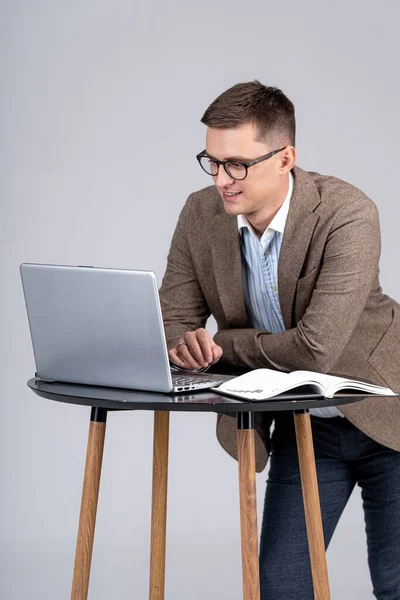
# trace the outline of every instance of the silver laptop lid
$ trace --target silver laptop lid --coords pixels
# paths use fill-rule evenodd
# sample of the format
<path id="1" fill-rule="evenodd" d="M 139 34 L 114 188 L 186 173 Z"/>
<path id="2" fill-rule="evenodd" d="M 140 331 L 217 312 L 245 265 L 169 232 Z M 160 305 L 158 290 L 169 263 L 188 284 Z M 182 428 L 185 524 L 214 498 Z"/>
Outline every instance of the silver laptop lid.
<path id="1" fill-rule="evenodd" d="M 156 277 L 153 272 L 86 267 L 31 264 L 24 263 L 20 268 L 38 376 L 45 379 L 67 382 L 165 392 L 172 391 L 172 383 L 159 301 Z"/>

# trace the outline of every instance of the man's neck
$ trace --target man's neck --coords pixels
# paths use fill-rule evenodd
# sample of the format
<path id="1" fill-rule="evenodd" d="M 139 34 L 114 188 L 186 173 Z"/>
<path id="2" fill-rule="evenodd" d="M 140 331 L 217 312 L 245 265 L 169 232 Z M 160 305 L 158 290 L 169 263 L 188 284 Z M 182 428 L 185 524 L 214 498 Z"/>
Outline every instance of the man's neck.
<path id="1" fill-rule="evenodd" d="M 248 221 L 257 235 L 261 237 L 276 215 L 284 202 L 287 196 L 289 188 L 289 174 L 277 192 L 272 202 L 262 210 L 245 215 Z"/>
<path id="2" fill-rule="evenodd" d="M 266 218 L 256 219 L 252 219 L 252 215 L 246 216 L 254 231 L 258 237 L 262 237 L 263 234 L 271 223 L 283 203 L 283 201 L 276 210 Z"/>

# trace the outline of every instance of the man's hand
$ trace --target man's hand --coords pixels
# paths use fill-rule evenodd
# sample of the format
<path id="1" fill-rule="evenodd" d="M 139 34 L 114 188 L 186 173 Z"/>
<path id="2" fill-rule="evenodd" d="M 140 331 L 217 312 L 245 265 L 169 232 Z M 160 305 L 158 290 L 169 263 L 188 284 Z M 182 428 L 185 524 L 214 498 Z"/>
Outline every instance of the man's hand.
<path id="1" fill-rule="evenodd" d="M 204 328 L 200 328 L 192 332 L 188 332 L 179 340 L 177 345 L 168 352 L 170 361 L 179 367 L 186 369 L 197 369 L 214 364 L 220 359 L 223 353 L 222 348 L 216 344 L 209 333 Z"/>

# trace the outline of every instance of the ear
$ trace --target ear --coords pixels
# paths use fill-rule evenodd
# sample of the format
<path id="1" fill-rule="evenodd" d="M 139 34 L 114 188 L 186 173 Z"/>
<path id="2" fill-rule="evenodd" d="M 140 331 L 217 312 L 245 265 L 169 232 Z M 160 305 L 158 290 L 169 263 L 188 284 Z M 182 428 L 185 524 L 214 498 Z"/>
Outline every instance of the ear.
<path id="1" fill-rule="evenodd" d="M 281 174 L 285 174 L 291 170 L 295 164 L 296 160 L 296 149 L 292 146 L 287 146 L 285 150 L 281 153 L 279 169 Z"/>

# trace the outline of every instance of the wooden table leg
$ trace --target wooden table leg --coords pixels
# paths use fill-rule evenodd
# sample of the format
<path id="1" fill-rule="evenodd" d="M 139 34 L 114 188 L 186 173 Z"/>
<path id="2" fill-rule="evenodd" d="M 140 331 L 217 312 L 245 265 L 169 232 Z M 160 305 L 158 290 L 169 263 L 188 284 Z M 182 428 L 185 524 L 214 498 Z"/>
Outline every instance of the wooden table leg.
<path id="1" fill-rule="evenodd" d="M 243 600 L 260 600 L 259 558 L 258 553 L 258 535 L 257 520 L 256 487 L 255 452 L 253 412 L 237 413 L 237 431 L 238 453 L 240 508 L 242 561 L 242 572 Z"/>
<path id="2" fill-rule="evenodd" d="M 310 416 L 309 411 L 294 411 L 294 418 L 300 469 L 307 533 L 315 600 L 330 600 L 330 593 L 321 513 L 316 468 Z"/>
<path id="3" fill-rule="evenodd" d="M 94 536 L 100 479 L 104 444 L 106 426 L 107 410 L 102 408 L 92 408 L 91 414 L 87 450 L 80 515 L 76 548 L 71 600 L 87 600 Z"/>
<path id="4" fill-rule="evenodd" d="M 168 459 L 169 433 L 169 411 L 155 411 L 154 416 L 153 472 L 152 495 L 151 540 L 150 571 L 150 581 L 149 600 L 164 600 L 165 580 L 166 529 L 167 501 Z"/>

